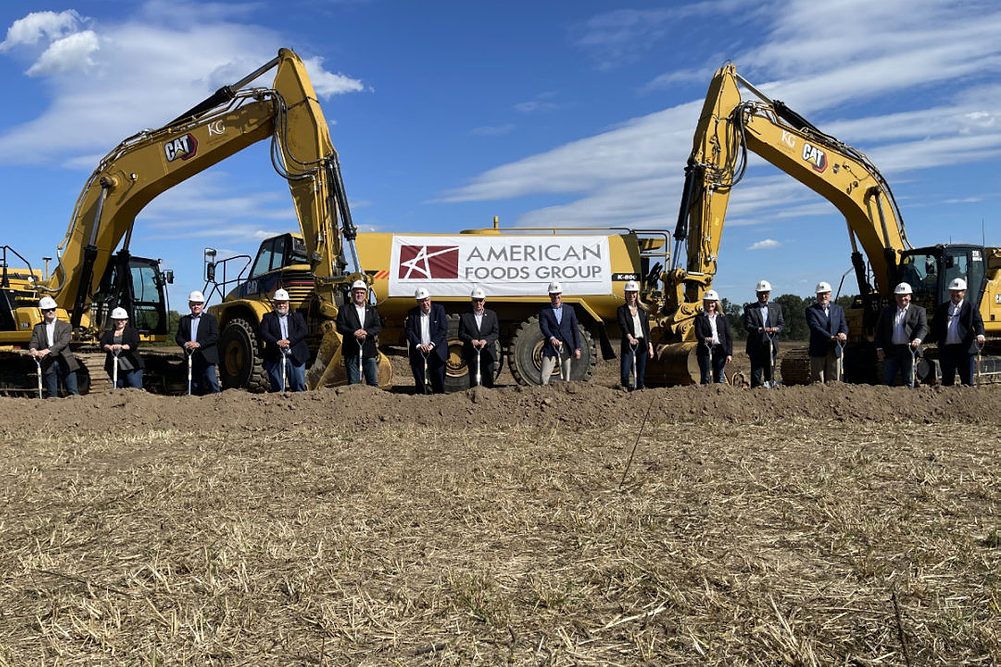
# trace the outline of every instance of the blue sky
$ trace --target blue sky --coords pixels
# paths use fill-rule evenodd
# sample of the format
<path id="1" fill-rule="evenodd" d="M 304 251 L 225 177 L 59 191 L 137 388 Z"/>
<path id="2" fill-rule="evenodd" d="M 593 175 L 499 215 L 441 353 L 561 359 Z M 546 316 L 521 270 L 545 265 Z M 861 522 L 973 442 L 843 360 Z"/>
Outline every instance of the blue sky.
<path id="1" fill-rule="evenodd" d="M 993 1 L 825 0 L 691 2 L 419 2 L 400 0 L 293 0 L 240 3 L 153 2 L 5 2 L 0 9 L 5 38 L 0 47 L 0 75 L 7 99 L 0 113 L 0 185 L 5 206 L 3 240 L 34 261 L 55 252 L 85 180 L 102 155 L 126 136 L 163 123 L 273 57 L 279 47 L 291 47 L 306 59 L 339 151 L 355 222 L 363 229 L 406 232 L 449 232 L 488 224 L 495 214 L 507 225 L 594 225 L 673 229 L 695 121 L 710 77 L 724 61 L 733 60 L 743 76 L 839 138 L 867 153 L 891 183 L 914 245 L 981 240 L 982 222 L 989 244 L 1001 245 L 997 213 L 1001 199 L 1001 5 Z M 732 301 L 750 301 L 756 280 L 768 277 L 777 293 L 809 294 L 819 279 L 835 283 L 850 266 L 848 237 L 843 220 L 829 204 L 787 176 L 756 159 L 732 195 L 716 288 Z M 271 169 L 266 145 L 258 145 L 165 193 L 139 214 L 132 252 L 162 258 L 178 275 L 171 302 L 182 306 L 187 290 L 201 287 L 201 248 L 253 254 L 261 238 L 296 226 L 286 184 Z"/>

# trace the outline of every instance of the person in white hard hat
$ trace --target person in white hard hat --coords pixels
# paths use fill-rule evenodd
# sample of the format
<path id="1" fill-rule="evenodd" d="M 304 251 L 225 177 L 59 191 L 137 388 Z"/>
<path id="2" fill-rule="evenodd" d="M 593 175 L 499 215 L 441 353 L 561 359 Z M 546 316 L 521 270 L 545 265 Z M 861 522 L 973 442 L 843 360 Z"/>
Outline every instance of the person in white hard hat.
<path id="1" fill-rule="evenodd" d="M 368 302 L 369 287 L 363 280 L 356 280 L 352 283 L 350 292 L 351 302 L 339 310 L 335 326 L 342 337 L 342 357 L 344 361 L 349 385 L 360 384 L 364 374 L 364 381 L 370 386 L 378 386 L 378 338 L 383 326 L 381 317 L 376 306 Z M 362 369 L 359 373 L 359 354 L 362 360 Z"/>
<path id="2" fill-rule="evenodd" d="M 111 379 L 115 378 L 114 365 L 118 363 L 117 388 L 143 388 L 143 362 L 137 351 L 140 344 L 139 331 L 134 327 L 130 326 L 128 313 L 124 308 L 115 307 L 110 314 L 111 328 L 104 331 L 99 342 L 102 349 L 106 351 L 105 370 Z"/>
<path id="3" fill-rule="evenodd" d="M 469 387 L 476 387 L 476 376 L 477 358 L 479 362 L 481 386 L 492 388 L 498 353 L 497 343 L 499 336 L 499 321 L 495 312 L 485 307 L 487 293 L 480 287 L 475 287 L 471 293 L 471 311 L 460 315 L 458 335 L 463 342 L 463 354 L 469 374 Z"/>
<path id="4" fill-rule="evenodd" d="M 620 376 L 621 386 L 629 390 L 645 388 L 645 372 L 648 359 L 652 359 L 654 354 L 653 344 L 650 335 L 648 311 L 638 302 L 639 286 L 636 280 L 628 280 L 624 287 L 625 303 L 617 308 L 617 319 L 622 335 L 620 342 Z M 631 384 L 630 377 L 635 371 L 635 388 Z M 632 367 L 635 356 L 635 369 Z"/>
<path id="5" fill-rule="evenodd" d="M 770 303 L 771 284 L 766 280 L 760 280 L 755 287 L 757 302 L 745 306 L 742 322 L 747 333 L 746 350 L 750 360 L 751 372 L 751 387 L 774 385 L 773 369 L 778 351 L 778 338 L 785 325 L 781 304 Z"/>
<path id="6" fill-rule="evenodd" d="M 698 346 L 696 352 L 701 374 L 700 384 L 725 383 L 725 367 L 732 359 L 732 337 L 728 321 L 721 309 L 719 296 L 716 291 L 709 289 L 703 295 L 703 311 L 696 316 L 693 326 Z"/>
<path id="7" fill-rule="evenodd" d="M 894 288 L 894 296 L 896 303 L 883 309 L 877 322 L 875 334 L 875 342 L 878 360 L 884 362 L 884 384 L 891 386 L 895 385 L 898 374 L 902 375 L 904 384 L 913 387 L 915 383 L 914 362 L 923 340 L 929 332 L 925 308 L 911 303 L 912 289 L 910 283 L 902 282 Z"/>
<path id="8" fill-rule="evenodd" d="M 548 385 L 553 371 L 559 365 L 561 378 L 570 380 L 572 368 L 572 359 L 581 359 L 581 338 L 577 316 L 572 305 L 562 303 L 562 285 L 555 281 L 549 284 L 548 292 L 551 303 L 540 311 L 539 322 L 544 341 L 541 375 L 542 385 Z"/>
<path id="9" fill-rule="evenodd" d="M 432 302 L 429 290 L 419 287 L 415 292 L 416 306 L 409 311 L 406 320 L 405 329 L 409 347 L 409 358 L 415 381 L 415 392 L 425 394 L 429 383 L 432 394 L 444 393 L 445 364 L 448 352 L 448 326 L 446 313 L 443 306 Z M 423 370 L 427 367 L 427 377 Z"/>
<path id="10" fill-rule="evenodd" d="M 271 392 L 288 391 L 306 391 L 305 366 L 309 358 L 309 350 L 306 343 L 307 330 L 304 318 L 299 311 L 290 311 L 290 298 L 287 290 L 279 288 L 272 295 L 273 310 L 262 317 L 261 324 L 261 339 L 264 344 L 263 355 L 263 363 L 269 379 Z M 286 364 L 284 379 L 282 371 L 282 363 Z"/>
<path id="11" fill-rule="evenodd" d="M 185 353 L 191 356 L 192 368 L 192 393 L 198 395 L 220 392 L 217 373 L 218 355 L 217 345 L 219 334 L 217 319 L 212 314 L 204 311 L 205 296 L 198 290 L 189 293 L 188 302 L 190 313 L 181 317 L 175 340 Z"/>
<path id="12" fill-rule="evenodd" d="M 60 380 L 67 394 L 75 395 L 79 393 L 76 372 L 80 366 L 69 348 L 72 332 L 72 325 L 57 318 L 57 305 L 52 297 L 46 296 L 40 299 L 39 306 L 42 316 L 42 321 L 34 326 L 29 344 L 29 350 L 32 357 L 40 362 L 47 396 L 51 398 L 59 395 Z"/>
<path id="13" fill-rule="evenodd" d="M 829 283 L 822 281 L 816 285 L 816 302 L 806 308 L 805 315 L 810 334 L 808 349 L 811 367 L 811 381 L 824 383 L 843 380 L 839 373 L 840 366 L 838 361 L 842 356 L 843 348 L 847 340 L 848 327 L 844 309 L 832 301 L 832 289 Z"/>
<path id="14" fill-rule="evenodd" d="M 949 285 L 950 299 L 936 308 L 932 322 L 932 338 L 938 345 L 943 386 L 954 386 L 956 372 L 958 371 L 961 383 L 972 387 L 974 383 L 975 359 L 978 351 L 985 343 L 985 332 L 983 319 L 978 309 L 966 299 L 967 284 L 964 278 L 955 278 Z"/>

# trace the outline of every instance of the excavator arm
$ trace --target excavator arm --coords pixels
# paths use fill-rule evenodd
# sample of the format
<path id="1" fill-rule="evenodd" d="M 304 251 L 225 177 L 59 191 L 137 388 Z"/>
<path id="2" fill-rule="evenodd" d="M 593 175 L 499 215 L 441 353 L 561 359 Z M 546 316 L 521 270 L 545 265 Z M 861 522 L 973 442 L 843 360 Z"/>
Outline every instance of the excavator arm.
<path id="1" fill-rule="evenodd" d="M 301 59 L 292 50 L 282 49 L 276 58 L 235 85 L 226 87 L 162 128 L 143 131 L 123 141 L 103 158 L 78 197 L 67 235 L 59 247 L 59 264 L 43 288 L 71 313 L 72 324 L 77 327 L 117 246 L 124 240 L 123 252 L 127 254 L 136 215 L 158 194 L 255 143 L 270 138 L 273 167 L 288 181 L 317 285 L 317 292 L 333 307 L 333 285 L 346 279 L 343 240 L 353 244 L 355 232 L 346 200 L 337 157 L 326 122 Z M 270 69 L 277 69 L 271 88 L 244 88 Z"/>
<path id="2" fill-rule="evenodd" d="M 845 217 L 853 252 L 853 263 L 861 294 L 887 294 L 895 281 L 900 254 L 909 248 L 900 214 L 888 184 L 865 154 L 822 132 L 780 102 L 770 100 L 738 75 L 733 64 L 727 64 L 714 75 L 696 128 L 693 149 L 686 168 L 686 177 L 675 235 L 676 247 L 674 266 L 665 275 L 665 308 L 661 331 L 668 343 L 692 340 L 691 322 L 700 308 L 702 295 L 711 285 L 716 272 L 718 255 L 731 188 L 742 179 L 750 150 L 830 201 Z M 867 284 L 865 265 L 859 246 L 869 260 L 876 285 Z M 759 100 L 742 100 L 740 85 L 752 92 Z M 682 257 L 687 259 L 686 267 L 678 266 Z"/>

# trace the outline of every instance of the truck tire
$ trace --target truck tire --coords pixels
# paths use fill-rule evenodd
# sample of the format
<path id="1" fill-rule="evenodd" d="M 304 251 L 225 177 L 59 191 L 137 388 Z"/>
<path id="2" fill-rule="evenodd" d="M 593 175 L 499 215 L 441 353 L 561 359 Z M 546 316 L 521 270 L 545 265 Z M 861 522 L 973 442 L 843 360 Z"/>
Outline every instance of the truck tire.
<path id="1" fill-rule="evenodd" d="M 510 370 L 517 383 L 523 385 L 541 385 L 542 351 L 544 342 L 537 316 L 533 316 L 520 324 L 514 334 L 508 347 L 507 358 Z M 587 381 L 591 378 L 597 357 L 597 352 L 593 338 L 583 326 L 578 325 L 578 330 L 582 340 L 581 358 L 573 362 L 571 368 L 571 381 Z"/>
<path id="2" fill-rule="evenodd" d="M 219 372 L 223 389 L 243 388 L 253 393 L 262 393 L 268 391 L 270 384 L 264 369 L 255 325 L 242 318 L 234 318 L 227 323 L 219 338 L 220 365 Z"/>
<path id="3" fill-rule="evenodd" d="M 444 386 L 446 393 L 468 390 L 470 386 L 469 372 L 476 372 L 468 368 L 462 356 L 463 344 L 458 335 L 460 315 L 456 314 L 447 315 L 448 323 L 448 355 L 446 359 L 446 368 Z M 499 342 L 494 343 L 494 356 L 498 361 L 495 365 L 494 381 L 499 376 L 501 365 L 501 348 Z"/>

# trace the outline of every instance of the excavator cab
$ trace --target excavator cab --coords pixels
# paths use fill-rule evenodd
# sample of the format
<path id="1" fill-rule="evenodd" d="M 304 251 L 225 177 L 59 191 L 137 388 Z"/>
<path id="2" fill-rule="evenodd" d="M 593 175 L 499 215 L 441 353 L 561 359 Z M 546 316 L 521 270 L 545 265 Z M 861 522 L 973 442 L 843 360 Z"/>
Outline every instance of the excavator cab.
<path id="1" fill-rule="evenodd" d="M 968 288 L 966 297 L 974 307 L 979 307 L 986 278 L 984 249 L 981 245 L 940 245 L 909 250 L 902 254 L 899 273 L 900 280 L 911 284 L 913 292 L 912 303 L 922 306 L 932 313 L 937 305 L 950 299 L 949 284 L 956 278 L 962 278 L 966 280 Z"/>

